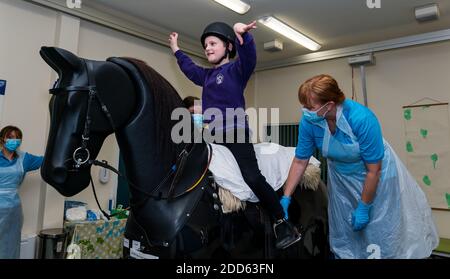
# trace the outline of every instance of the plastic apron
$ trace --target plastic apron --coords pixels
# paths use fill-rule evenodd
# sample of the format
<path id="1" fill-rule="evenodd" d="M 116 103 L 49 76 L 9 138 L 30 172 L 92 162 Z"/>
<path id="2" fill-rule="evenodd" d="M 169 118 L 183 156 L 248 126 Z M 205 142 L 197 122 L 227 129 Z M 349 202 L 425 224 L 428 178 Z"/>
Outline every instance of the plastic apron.
<path id="1" fill-rule="evenodd" d="M 353 231 L 351 224 L 351 213 L 356 208 L 361 196 L 367 171 L 360 154 L 360 149 L 356 137 L 342 112 L 342 106 L 337 106 L 336 127 L 350 139 L 343 143 L 339 141 L 331 134 L 327 122 L 323 121 L 318 125 L 325 129 L 322 151 L 323 156 L 327 158 L 328 168 L 328 177 L 330 244 L 332 250 L 337 258 L 365 259 L 370 258 L 424 258 L 429 256 L 438 243 L 438 237 L 434 223 L 431 216 L 431 209 L 422 190 L 404 166 L 388 143 L 384 139 L 384 156 L 382 162 L 382 170 L 371 212 L 370 221 L 366 228 L 360 231 Z"/>
<path id="2" fill-rule="evenodd" d="M 24 154 L 20 152 L 16 162 L 14 165 L 7 167 L 0 167 L 0 259 L 14 259 L 19 258 L 20 254 L 21 232 L 23 221 L 23 214 L 20 199 L 18 193 L 18 189 L 23 180 L 25 172 L 24 173 L 23 162 Z"/>

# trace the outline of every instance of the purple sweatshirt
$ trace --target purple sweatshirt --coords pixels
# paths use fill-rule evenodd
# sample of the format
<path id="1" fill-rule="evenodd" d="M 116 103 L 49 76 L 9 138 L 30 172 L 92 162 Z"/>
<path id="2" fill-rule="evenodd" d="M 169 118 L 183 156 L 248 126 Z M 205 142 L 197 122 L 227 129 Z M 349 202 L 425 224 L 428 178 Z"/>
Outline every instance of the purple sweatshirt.
<path id="1" fill-rule="evenodd" d="M 195 84 L 202 87 L 202 106 L 203 112 L 210 108 L 216 108 L 220 110 L 224 118 L 223 123 L 223 129 L 228 130 L 236 128 L 248 128 L 248 123 L 245 114 L 241 113 L 239 117 L 234 117 L 235 121 L 226 121 L 227 116 L 226 112 L 226 108 L 239 109 L 245 110 L 244 90 L 250 77 L 254 70 L 256 65 L 256 47 L 252 35 L 247 32 L 242 35 L 244 42 L 242 46 L 236 38 L 235 46 L 239 57 L 233 61 L 216 68 L 204 68 L 197 65 L 185 54 L 179 49 L 175 54 L 179 67 L 187 77 Z M 233 119 L 233 115 L 227 117 Z M 205 122 L 211 122 L 205 119 Z"/>

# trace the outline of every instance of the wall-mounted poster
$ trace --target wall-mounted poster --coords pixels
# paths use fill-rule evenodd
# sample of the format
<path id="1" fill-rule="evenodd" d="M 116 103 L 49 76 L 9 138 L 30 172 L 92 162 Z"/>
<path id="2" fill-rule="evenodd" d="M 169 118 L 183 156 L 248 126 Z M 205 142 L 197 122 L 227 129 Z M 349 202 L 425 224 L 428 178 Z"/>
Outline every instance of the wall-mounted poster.
<path id="1" fill-rule="evenodd" d="M 432 209 L 450 209 L 450 124 L 448 107 L 448 103 L 432 103 L 430 104 L 403 106 L 403 115 L 405 123 L 405 148 L 407 152 L 407 166 L 409 170 L 421 186 L 426 195 Z"/>
<path id="2" fill-rule="evenodd" d="M 1 80 L 0 78 L 0 95 L 5 95 L 6 89 L 6 80 Z"/>
<path id="3" fill-rule="evenodd" d="M 6 92 L 6 80 L 4 80 L 0 79 L 0 123 L 1 123 L 3 112 L 3 108 L 4 98 L 5 98 L 4 96 Z"/>

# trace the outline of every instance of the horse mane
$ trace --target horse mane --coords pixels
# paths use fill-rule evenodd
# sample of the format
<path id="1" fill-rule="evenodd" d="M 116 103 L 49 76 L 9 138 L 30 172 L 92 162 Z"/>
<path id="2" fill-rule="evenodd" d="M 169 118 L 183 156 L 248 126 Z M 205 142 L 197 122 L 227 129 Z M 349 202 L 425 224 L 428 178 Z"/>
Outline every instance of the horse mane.
<path id="1" fill-rule="evenodd" d="M 121 58 L 133 64 L 138 69 L 149 85 L 152 92 L 154 107 L 154 113 L 156 130 L 157 150 L 158 154 L 166 163 L 168 162 L 172 163 L 174 160 L 177 145 L 171 140 L 171 133 L 172 127 L 178 122 L 175 120 L 171 120 L 172 111 L 176 108 L 183 107 L 182 99 L 179 95 L 174 87 L 162 76 L 145 62 L 136 58 L 124 57 Z"/>

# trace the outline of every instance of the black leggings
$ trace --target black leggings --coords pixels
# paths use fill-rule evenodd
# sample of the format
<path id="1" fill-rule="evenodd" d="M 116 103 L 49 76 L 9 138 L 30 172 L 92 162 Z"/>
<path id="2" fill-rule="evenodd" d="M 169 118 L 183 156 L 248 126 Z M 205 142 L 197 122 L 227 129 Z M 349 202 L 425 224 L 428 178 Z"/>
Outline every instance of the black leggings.
<path id="1" fill-rule="evenodd" d="M 259 168 L 253 145 L 250 141 L 248 130 L 245 133 L 245 143 L 235 143 L 236 141 L 232 143 L 216 143 L 227 147 L 233 154 L 240 168 L 244 180 L 258 198 L 261 204 L 276 220 L 284 218 L 284 213 L 279 201 L 279 197 L 272 187 L 267 183 L 266 179 L 262 174 Z M 236 130 L 226 133 L 234 132 L 234 139 L 236 139 Z M 225 142 L 225 135 L 224 140 Z"/>

